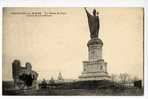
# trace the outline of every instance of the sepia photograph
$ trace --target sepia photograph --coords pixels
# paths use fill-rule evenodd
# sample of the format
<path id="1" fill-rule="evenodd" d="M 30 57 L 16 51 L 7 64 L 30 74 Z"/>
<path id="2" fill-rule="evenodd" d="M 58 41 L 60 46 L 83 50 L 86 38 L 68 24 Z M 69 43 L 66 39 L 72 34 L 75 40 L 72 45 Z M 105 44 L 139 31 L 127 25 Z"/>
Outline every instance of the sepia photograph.
<path id="1" fill-rule="evenodd" d="M 2 42 L 2 94 L 6 96 L 10 95 L 17 96 L 35 96 L 33 95 L 42 96 L 144 96 L 144 23 L 144 7 L 3 7 L 2 11 L 3 15 Z"/>

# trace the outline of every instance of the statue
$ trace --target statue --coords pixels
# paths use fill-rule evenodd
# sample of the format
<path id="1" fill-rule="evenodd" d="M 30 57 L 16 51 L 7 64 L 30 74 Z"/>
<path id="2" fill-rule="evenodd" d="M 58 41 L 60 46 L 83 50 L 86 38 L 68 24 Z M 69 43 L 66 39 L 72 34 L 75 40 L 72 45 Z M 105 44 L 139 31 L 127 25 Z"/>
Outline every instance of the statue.
<path id="1" fill-rule="evenodd" d="M 99 29 L 100 27 L 99 18 L 98 14 L 100 13 L 96 12 L 95 8 L 93 11 L 93 15 L 92 15 L 88 12 L 86 8 L 85 9 L 85 10 L 87 14 L 89 27 L 90 31 L 90 35 L 91 39 L 94 38 L 98 38 Z"/>

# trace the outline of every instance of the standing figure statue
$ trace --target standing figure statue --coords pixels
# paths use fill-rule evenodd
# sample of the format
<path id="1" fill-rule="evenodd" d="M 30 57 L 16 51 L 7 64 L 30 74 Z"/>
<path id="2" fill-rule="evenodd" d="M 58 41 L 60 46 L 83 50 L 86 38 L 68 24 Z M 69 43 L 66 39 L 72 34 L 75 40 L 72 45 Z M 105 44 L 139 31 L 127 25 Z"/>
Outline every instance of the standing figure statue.
<path id="1" fill-rule="evenodd" d="M 88 21 L 90 32 L 90 37 L 93 38 L 98 38 L 98 35 L 100 26 L 99 19 L 99 14 L 98 16 L 99 13 L 95 11 L 97 10 L 93 9 L 93 15 L 92 15 L 88 12 L 86 8 L 85 7 L 86 14 L 87 12 Z"/>

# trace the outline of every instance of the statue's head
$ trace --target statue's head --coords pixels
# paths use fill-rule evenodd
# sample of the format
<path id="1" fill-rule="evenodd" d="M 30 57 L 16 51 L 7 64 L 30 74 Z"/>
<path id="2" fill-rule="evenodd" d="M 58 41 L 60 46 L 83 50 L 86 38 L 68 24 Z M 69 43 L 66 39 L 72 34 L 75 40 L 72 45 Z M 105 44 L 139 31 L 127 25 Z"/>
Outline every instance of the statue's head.
<path id="1" fill-rule="evenodd" d="M 97 12 L 97 15 L 99 15 L 99 12 Z"/>
<path id="2" fill-rule="evenodd" d="M 93 9 L 93 15 L 96 16 L 96 9 Z"/>

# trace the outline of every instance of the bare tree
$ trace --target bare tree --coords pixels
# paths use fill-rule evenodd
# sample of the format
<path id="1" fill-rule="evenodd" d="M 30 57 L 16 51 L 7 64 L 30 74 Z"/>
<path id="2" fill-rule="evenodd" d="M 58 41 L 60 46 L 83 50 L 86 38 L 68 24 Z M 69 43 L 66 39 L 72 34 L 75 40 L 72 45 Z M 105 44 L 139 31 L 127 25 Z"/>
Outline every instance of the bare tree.
<path id="1" fill-rule="evenodd" d="M 120 82 L 122 83 L 126 83 L 129 79 L 130 77 L 128 73 L 121 73 L 119 76 Z"/>

